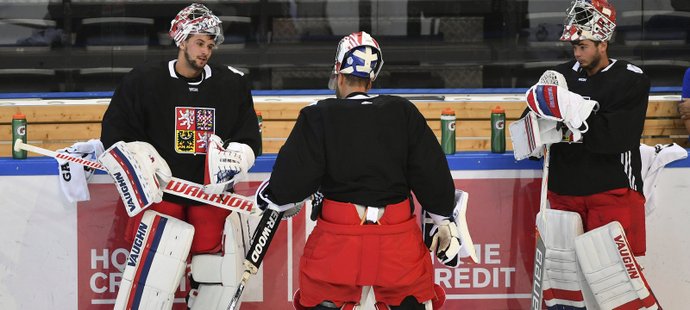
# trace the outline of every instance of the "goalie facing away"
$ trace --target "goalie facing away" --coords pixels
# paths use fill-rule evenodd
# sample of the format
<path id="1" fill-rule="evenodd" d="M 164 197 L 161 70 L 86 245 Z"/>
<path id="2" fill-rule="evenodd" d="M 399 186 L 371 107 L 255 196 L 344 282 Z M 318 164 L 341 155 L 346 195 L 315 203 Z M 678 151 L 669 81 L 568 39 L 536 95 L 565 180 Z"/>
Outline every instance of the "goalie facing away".
<path id="1" fill-rule="evenodd" d="M 295 293 L 294 304 L 297 309 L 353 309 L 360 305 L 362 295 L 373 287 L 377 309 L 430 309 L 444 302 L 444 291 L 435 284 L 431 257 L 414 213 L 411 192 L 415 195 L 425 212 L 424 220 L 431 249 L 443 264 L 457 267 L 462 257 L 476 257 L 465 219 L 467 193 L 455 189 L 445 156 L 436 138 L 422 115 L 411 102 L 401 97 L 367 94 L 383 65 L 382 48 L 367 32 L 357 32 L 344 37 L 339 43 L 329 86 L 336 91 L 336 98 L 322 100 L 301 110 L 295 126 L 279 153 L 270 178 L 260 189 L 257 200 L 259 207 L 294 213 L 293 206 L 318 190 L 324 197 L 322 206 L 315 208 L 317 223 L 306 244 L 300 263 L 299 290 Z"/>

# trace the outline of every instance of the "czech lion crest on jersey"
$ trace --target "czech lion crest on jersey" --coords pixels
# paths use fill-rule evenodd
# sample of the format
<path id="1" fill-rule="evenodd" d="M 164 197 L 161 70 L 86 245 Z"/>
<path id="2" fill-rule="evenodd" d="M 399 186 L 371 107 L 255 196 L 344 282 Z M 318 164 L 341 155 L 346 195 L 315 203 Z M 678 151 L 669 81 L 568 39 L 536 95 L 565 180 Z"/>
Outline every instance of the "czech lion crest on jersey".
<path id="1" fill-rule="evenodd" d="M 207 150 L 207 145 L 208 137 L 215 132 L 215 108 L 191 107 L 175 107 L 175 149 L 177 153 L 186 154 L 205 154 Z"/>

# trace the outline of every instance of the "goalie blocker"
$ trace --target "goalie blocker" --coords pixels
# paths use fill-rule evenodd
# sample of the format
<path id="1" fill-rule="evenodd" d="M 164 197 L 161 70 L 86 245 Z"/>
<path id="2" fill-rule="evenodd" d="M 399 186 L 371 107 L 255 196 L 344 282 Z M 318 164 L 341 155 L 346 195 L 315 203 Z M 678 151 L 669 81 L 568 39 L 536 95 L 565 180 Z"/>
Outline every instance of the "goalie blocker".
<path id="1" fill-rule="evenodd" d="M 440 234 L 444 233 L 442 227 L 432 218 L 436 216 L 423 210 L 423 217 L 422 228 L 424 241 L 428 248 L 436 254 L 440 262 L 451 267 L 457 267 L 460 263 L 460 258 L 470 257 L 474 263 L 478 263 L 475 247 L 468 229 L 466 218 L 466 213 L 469 196 L 469 193 L 455 189 L 455 206 L 452 219 L 439 222 L 442 224 L 447 224 L 450 237 L 459 239 L 459 244 L 455 245 L 452 241 L 446 245 L 439 241 Z"/>

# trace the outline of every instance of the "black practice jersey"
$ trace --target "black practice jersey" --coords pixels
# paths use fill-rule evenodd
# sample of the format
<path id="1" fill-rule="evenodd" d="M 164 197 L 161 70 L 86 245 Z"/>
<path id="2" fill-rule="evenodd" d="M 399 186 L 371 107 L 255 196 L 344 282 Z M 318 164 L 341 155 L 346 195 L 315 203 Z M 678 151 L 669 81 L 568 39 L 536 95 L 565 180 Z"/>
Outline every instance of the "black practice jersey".
<path id="1" fill-rule="evenodd" d="M 625 61 L 611 59 L 611 64 L 592 76 L 587 76 L 586 72 L 574 60 L 554 68 L 565 76 L 569 90 L 582 96 L 599 102 L 599 110 L 592 113 L 587 120 L 589 131 L 584 134 L 582 143 L 558 143 L 551 146 L 550 174 L 548 184 L 550 190 L 562 195 L 584 196 L 619 188 L 630 188 L 642 193 L 641 161 L 639 147 L 647 109 L 650 84 L 648 77 L 637 67 Z"/>
<path id="2" fill-rule="evenodd" d="M 256 154 L 261 144 L 258 123 L 248 82 L 241 72 L 230 67 L 211 65 L 205 66 L 202 76 L 195 80 L 186 79 L 175 72 L 173 61 L 137 68 L 128 73 L 115 91 L 108 108 L 103 117 L 101 139 L 106 149 L 118 141 L 143 141 L 152 144 L 168 164 L 175 177 L 199 183 L 204 183 L 204 167 L 207 137 L 214 133 L 223 139 L 246 144 L 250 146 Z M 191 201 L 165 194 L 164 200 L 187 203 Z"/>
<path id="3" fill-rule="evenodd" d="M 395 96 L 371 96 L 361 93 L 356 93 L 345 99 L 325 99 L 302 109 L 295 125 L 286 142 L 280 151 L 274 165 L 269 188 L 274 202 L 279 204 L 300 201 L 319 189 L 327 199 L 370 206 L 382 206 L 403 201 L 412 191 L 424 209 L 439 215 L 450 216 L 454 205 L 454 185 L 445 156 L 434 134 L 417 108 L 408 100 Z"/>

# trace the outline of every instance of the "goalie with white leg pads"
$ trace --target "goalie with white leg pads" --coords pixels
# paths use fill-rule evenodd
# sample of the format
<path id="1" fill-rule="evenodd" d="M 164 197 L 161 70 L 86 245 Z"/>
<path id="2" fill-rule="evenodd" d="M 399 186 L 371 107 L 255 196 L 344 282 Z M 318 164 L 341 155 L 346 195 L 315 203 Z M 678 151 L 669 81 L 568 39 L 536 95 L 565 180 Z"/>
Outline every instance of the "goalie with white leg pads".
<path id="1" fill-rule="evenodd" d="M 145 212 L 137 230 L 131 250 L 126 262 L 114 308 L 116 310 L 132 309 L 153 310 L 164 310 L 171 309 L 174 302 L 174 295 L 178 288 L 181 279 L 186 269 L 188 253 L 189 253 L 194 233 L 194 227 L 180 220 L 150 210 Z"/>
<path id="2" fill-rule="evenodd" d="M 165 161 L 149 143 L 136 141 L 127 143 L 121 141 L 114 144 L 103 153 L 98 159 L 115 181 L 117 189 L 130 217 L 136 215 L 152 204 L 162 202 L 163 190 L 172 177 L 171 170 Z"/>
<path id="3" fill-rule="evenodd" d="M 208 138 L 206 162 L 207 174 L 210 179 L 208 184 L 204 186 L 204 192 L 211 194 L 220 194 L 233 188 L 234 184 L 245 179 L 249 169 L 254 165 L 255 157 L 253 150 L 247 145 L 242 143 L 232 142 L 228 143 L 227 147 L 223 147 L 224 144 L 221 138 L 214 134 Z"/>
<path id="4" fill-rule="evenodd" d="M 126 179 L 116 184 L 123 193 L 141 199 L 125 199 L 129 215 L 137 214 L 127 220 L 124 236 L 125 240 L 133 240 L 144 212 L 139 212 L 144 208 L 174 217 L 193 226 L 195 231 L 189 252 L 194 256 L 208 254 L 216 257 L 199 257 L 195 261 L 211 260 L 207 268 L 226 271 L 233 265 L 232 255 L 214 255 L 234 247 L 229 241 L 223 242 L 223 231 L 229 231 L 227 217 L 234 211 L 253 211 L 253 201 L 227 193 L 246 173 L 253 163 L 255 154 L 261 147 L 261 138 L 249 80 L 242 72 L 227 65 L 212 62 L 214 52 L 223 41 L 223 23 L 205 4 L 193 3 L 180 9 L 170 22 L 169 35 L 175 42 L 175 58 L 164 61 L 147 63 L 137 67 L 125 75 L 113 94 L 102 121 L 101 139 L 106 149 L 120 141 L 142 141 L 150 144 L 163 160 L 156 159 L 152 168 L 142 168 L 146 159 L 132 155 L 140 164 L 131 166 L 119 166 L 115 154 L 100 158 L 104 165 L 140 174 L 138 178 Z M 195 276 L 204 281 L 198 292 L 195 308 L 218 308 L 228 287 L 234 286 L 232 274 L 211 275 L 197 263 L 194 268 Z M 160 176 L 165 169 L 155 165 L 164 161 L 168 163 L 174 179 L 165 187 L 166 180 Z M 165 195 L 159 192 L 164 187 Z"/>

